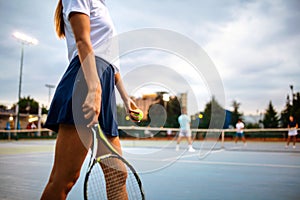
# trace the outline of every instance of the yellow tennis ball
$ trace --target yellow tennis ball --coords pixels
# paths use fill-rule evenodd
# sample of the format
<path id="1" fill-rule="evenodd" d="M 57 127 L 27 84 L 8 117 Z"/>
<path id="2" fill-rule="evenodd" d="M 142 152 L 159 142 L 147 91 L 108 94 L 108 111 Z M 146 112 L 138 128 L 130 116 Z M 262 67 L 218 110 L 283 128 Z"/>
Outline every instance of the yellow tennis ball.
<path id="1" fill-rule="evenodd" d="M 138 117 L 138 121 L 141 121 L 143 118 L 143 114 L 142 110 L 138 109 L 137 109 L 133 111 L 139 112 L 139 114 L 134 113 L 134 115 Z"/>

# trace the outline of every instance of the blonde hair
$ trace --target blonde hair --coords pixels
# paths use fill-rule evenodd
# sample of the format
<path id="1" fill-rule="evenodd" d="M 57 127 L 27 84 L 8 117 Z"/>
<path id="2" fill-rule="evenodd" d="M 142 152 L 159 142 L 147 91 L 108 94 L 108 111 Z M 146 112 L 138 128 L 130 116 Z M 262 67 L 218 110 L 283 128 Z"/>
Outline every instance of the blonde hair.
<path id="1" fill-rule="evenodd" d="M 65 36 L 64 24 L 63 15 L 63 9 L 62 0 L 59 0 L 55 11 L 54 20 L 55 27 L 56 33 L 59 38 L 64 38 Z"/>

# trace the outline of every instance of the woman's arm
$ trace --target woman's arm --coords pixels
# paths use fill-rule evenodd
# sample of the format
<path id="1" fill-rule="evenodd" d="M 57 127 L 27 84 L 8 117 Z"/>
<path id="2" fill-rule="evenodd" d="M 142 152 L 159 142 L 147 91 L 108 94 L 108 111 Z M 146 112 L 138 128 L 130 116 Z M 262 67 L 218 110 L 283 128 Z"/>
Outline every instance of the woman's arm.
<path id="1" fill-rule="evenodd" d="M 124 86 L 122 79 L 120 75 L 120 73 L 116 73 L 115 76 L 115 83 L 117 88 L 124 103 L 126 110 L 129 114 L 131 119 L 133 119 L 135 121 L 139 121 L 137 116 L 134 114 L 138 114 L 140 113 L 134 110 L 138 109 L 138 108 L 134 102 L 129 96 Z"/>
<path id="2" fill-rule="evenodd" d="M 120 94 L 122 99 L 124 102 L 128 101 L 129 97 L 125 88 L 123 82 L 121 78 L 120 73 L 116 73 L 115 76 L 115 84 Z"/>
<path id="3" fill-rule="evenodd" d="M 96 67 L 95 58 L 90 37 L 90 21 L 89 17 L 85 14 L 76 12 L 72 12 L 69 17 L 70 23 L 75 37 L 77 49 L 78 49 L 78 54 L 85 79 L 87 84 L 88 90 L 87 96 L 82 106 L 83 112 L 86 114 L 83 116 L 87 119 L 91 119 L 90 124 L 89 122 L 88 127 L 98 122 L 98 117 L 100 112 L 101 98 L 101 84 L 98 75 Z"/>

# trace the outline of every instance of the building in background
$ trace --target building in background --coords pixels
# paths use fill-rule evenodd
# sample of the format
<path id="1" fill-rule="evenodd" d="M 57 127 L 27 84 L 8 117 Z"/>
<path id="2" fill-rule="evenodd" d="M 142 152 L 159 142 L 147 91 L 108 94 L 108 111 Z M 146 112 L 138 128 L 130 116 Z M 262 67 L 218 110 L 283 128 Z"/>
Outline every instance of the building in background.
<path id="1" fill-rule="evenodd" d="M 144 113 L 143 120 L 147 120 L 148 114 L 149 109 L 151 105 L 156 104 L 163 102 L 165 103 L 164 106 L 165 108 L 167 103 L 169 102 L 164 102 L 165 100 L 164 100 L 162 95 L 167 94 L 169 95 L 169 99 L 171 99 L 172 100 L 174 96 L 172 96 L 167 93 L 162 92 L 158 92 L 158 93 L 147 94 L 141 95 L 143 96 L 138 98 L 132 97 L 136 104 L 143 112 Z M 183 108 L 187 109 L 187 93 L 180 93 L 177 98 L 180 104 L 180 107 Z"/>
<path id="2" fill-rule="evenodd" d="M 181 108 L 181 109 L 185 109 L 187 111 L 188 110 L 187 107 L 187 93 L 180 93 L 178 98 Z"/>
<path id="3" fill-rule="evenodd" d="M 143 112 L 144 113 L 143 120 L 147 120 L 149 108 L 150 106 L 159 102 L 159 99 L 157 99 L 158 95 L 155 93 L 151 94 L 144 94 L 142 97 L 138 98 L 132 97 L 133 101 L 134 100 L 136 104 Z"/>

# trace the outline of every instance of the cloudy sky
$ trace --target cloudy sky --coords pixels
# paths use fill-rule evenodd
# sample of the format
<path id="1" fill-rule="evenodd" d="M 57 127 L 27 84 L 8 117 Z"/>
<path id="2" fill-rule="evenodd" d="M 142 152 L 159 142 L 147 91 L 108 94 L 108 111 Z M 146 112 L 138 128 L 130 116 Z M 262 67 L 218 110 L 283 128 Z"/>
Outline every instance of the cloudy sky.
<path id="1" fill-rule="evenodd" d="M 294 85 L 294 91 L 300 92 L 300 4 L 299 0 L 229 0 L 225 1 L 213 0 L 208 1 L 196 0 L 153 0 L 149 1 L 141 0 L 106 0 L 118 33 L 122 33 L 143 28 L 157 28 L 170 30 L 185 36 L 199 45 L 207 54 L 214 64 L 218 72 L 224 88 L 225 100 L 225 107 L 230 110 L 233 99 L 241 103 L 240 111 L 246 114 L 256 114 L 264 111 L 271 99 L 277 111 L 281 111 L 284 107 L 286 96 L 290 91 L 289 85 Z M 1 26 L 0 39 L 0 104 L 11 105 L 17 101 L 20 64 L 21 45 L 10 35 L 15 31 L 23 32 L 38 39 L 39 44 L 35 46 L 26 46 L 25 51 L 22 90 L 22 96 L 29 95 L 44 105 L 48 105 L 48 90 L 44 84 L 51 84 L 56 85 L 68 64 L 65 41 L 57 39 L 53 28 L 53 15 L 57 0 L 0 0 L 0 20 Z M 166 83 L 162 87 L 174 93 L 189 91 L 189 96 L 195 96 L 189 107 L 189 113 L 202 108 L 209 99 L 211 94 L 210 88 L 205 85 L 205 77 L 197 78 L 199 86 L 195 86 L 193 79 L 193 71 L 186 70 L 188 64 L 173 55 L 168 55 L 164 52 L 156 52 L 151 50 L 134 53 L 121 59 L 121 73 L 125 81 L 130 93 L 138 95 L 142 91 L 149 91 L 153 88 L 160 88 L 158 80 L 154 84 L 142 83 L 145 79 L 142 75 L 129 78 L 134 67 L 140 62 L 140 67 L 135 72 L 154 77 L 168 67 L 174 67 L 176 73 L 165 76 Z M 156 59 L 159 58 L 160 62 L 148 62 Z M 183 84 L 187 87 L 179 87 Z M 174 92 L 173 88 L 177 88 Z"/>

